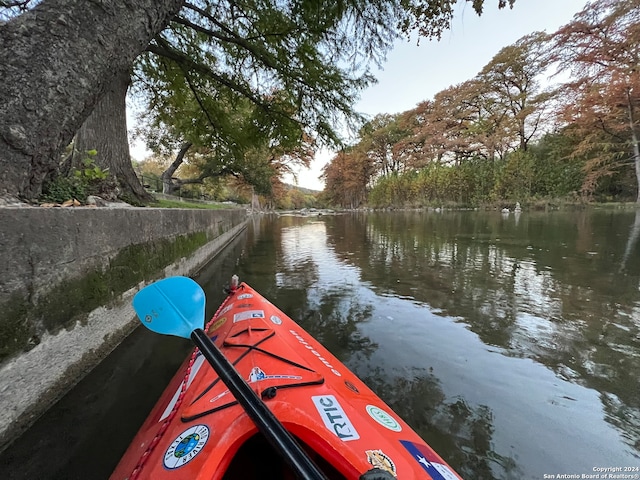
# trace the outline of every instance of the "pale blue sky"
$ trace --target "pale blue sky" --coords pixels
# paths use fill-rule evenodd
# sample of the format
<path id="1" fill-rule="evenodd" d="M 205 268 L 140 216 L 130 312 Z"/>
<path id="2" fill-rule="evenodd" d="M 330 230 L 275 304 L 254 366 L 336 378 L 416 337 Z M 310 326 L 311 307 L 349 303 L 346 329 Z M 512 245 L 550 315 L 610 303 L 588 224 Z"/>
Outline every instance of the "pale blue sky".
<path id="1" fill-rule="evenodd" d="M 570 21 L 574 15 L 584 7 L 586 0 L 517 0 L 513 9 L 497 9 L 498 0 L 485 0 L 485 11 L 481 17 L 477 16 L 469 4 L 460 0 L 451 30 L 445 32 L 439 42 L 422 40 L 418 46 L 415 42 L 399 42 L 387 58 L 382 70 L 374 72 L 379 82 L 363 92 L 357 106 L 357 110 L 371 116 L 381 113 L 397 113 L 411 109 L 424 100 L 432 98 L 438 92 L 450 86 L 473 78 L 492 58 L 502 48 L 513 43 L 523 36 L 536 31 L 544 30 L 551 33 Z M 332 152 L 323 152 L 317 155 L 310 169 L 299 171 L 297 185 L 321 191 L 325 187 L 318 177 L 323 167 L 332 156 Z"/>

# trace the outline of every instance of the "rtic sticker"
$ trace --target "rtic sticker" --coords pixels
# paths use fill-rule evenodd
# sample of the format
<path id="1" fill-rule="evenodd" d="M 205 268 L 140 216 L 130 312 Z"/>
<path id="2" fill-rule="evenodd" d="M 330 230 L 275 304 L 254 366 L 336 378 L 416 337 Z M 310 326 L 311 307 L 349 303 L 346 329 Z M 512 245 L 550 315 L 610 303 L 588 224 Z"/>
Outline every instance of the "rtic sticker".
<path id="1" fill-rule="evenodd" d="M 205 425 L 196 425 L 181 433 L 172 443 L 166 451 L 164 455 L 163 464 L 168 469 L 175 469 L 183 466 L 195 458 L 204 447 L 208 440 L 209 436 L 209 428 Z"/>
<path id="2" fill-rule="evenodd" d="M 270 319 L 273 324 L 280 325 L 282 324 L 282 319 L 279 317 L 275 315 L 272 315 L 270 318 Z"/>
<path id="3" fill-rule="evenodd" d="M 401 425 L 389 414 L 385 411 L 373 405 L 367 405 L 366 410 L 371 417 L 377 422 L 386 428 L 395 432 L 400 432 L 402 429 Z"/>
<path id="4" fill-rule="evenodd" d="M 344 441 L 359 440 L 359 435 L 334 395 L 324 395 L 322 396 L 313 396 L 312 400 L 322 419 L 327 429 L 334 433 L 340 439 Z"/>

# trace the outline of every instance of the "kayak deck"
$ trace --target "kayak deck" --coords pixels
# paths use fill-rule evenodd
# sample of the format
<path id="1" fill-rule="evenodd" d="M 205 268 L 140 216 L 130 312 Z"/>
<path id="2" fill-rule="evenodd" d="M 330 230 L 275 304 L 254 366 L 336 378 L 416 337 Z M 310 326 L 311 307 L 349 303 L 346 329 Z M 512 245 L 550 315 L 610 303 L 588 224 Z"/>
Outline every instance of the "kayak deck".
<path id="1" fill-rule="evenodd" d="M 461 478 L 401 419 L 357 377 L 296 323 L 248 285 L 243 283 L 227 298 L 209 324 L 207 334 L 229 361 L 329 479 L 356 479 L 376 467 L 400 479 L 425 478 L 452 480 Z M 179 370 L 134 439 L 111 478 L 192 479 L 284 479 L 295 477 L 278 452 L 270 445 L 201 353 L 196 351 Z"/>

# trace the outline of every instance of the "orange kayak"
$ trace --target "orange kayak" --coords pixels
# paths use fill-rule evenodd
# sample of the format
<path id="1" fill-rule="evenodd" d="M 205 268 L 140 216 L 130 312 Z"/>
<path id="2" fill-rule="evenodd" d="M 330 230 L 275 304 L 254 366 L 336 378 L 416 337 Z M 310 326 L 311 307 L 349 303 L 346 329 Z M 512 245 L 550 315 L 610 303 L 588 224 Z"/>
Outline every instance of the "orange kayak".
<path id="1" fill-rule="evenodd" d="M 441 457 L 357 377 L 296 323 L 246 283 L 234 287 L 204 331 L 257 396 L 328 479 L 419 479 L 452 480 L 461 478 Z M 111 477 L 116 480 L 151 479 L 287 479 L 297 477 L 277 450 L 269 443 L 234 395 L 207 360 L 200 349 L 196 349 L 180 368 L 133 440 Z"/>

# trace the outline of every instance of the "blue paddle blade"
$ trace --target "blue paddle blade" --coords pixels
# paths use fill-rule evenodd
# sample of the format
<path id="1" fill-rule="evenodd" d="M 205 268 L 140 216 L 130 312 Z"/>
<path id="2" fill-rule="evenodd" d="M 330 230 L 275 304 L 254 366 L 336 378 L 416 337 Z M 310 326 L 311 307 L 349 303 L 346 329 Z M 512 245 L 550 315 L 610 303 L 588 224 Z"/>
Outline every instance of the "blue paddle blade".
<path id="1" fill-rule="evenodd" d="M 186 338 L 190 338 L 191 332 L 197 328 L 203 328 L 205 313 L 205 295 L 203 290 L 196 282 L 189 278 L 180 276 L 176 276 L 161 280 L 149 285 L 141 290 L 135 295 L 132 303 L 137 315 L 144 326 L 157 333 L 172 335 Z"/>

